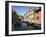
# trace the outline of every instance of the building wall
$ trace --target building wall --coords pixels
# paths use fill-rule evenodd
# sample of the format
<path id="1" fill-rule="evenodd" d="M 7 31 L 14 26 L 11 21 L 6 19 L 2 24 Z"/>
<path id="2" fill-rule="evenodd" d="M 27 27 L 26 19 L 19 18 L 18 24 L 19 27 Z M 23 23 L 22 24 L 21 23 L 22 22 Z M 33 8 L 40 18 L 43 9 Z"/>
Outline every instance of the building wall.
<path id="1" fill-rule="evenodd" d="M 33 22 L 34 16 L 34 11 L 33 11 L 30 9 L 29 9 L 26 14 L 28 15 L 26 16 L 25 14 L 26 19 L 24 20 L 27 20 L 29 22 Z"/>
<path id="2" fill-rule="evenodd" d="M 32 10 L 30 9 L 26 12 L 27 16 L 25 14 L 24 18 L 24 22 L 26 19 L 26 21 L 36 23 L 41 24 L 41 12 L 40 10 L 37 14 L 32 8 Z"/>
<path id="3" fill-rule="evenodd" d="M 36 12 L 35 14 L 35 18 L 34 23 L 42 24 L 41 23 L 41 11 L 39 11 L 38 15 Z"/>

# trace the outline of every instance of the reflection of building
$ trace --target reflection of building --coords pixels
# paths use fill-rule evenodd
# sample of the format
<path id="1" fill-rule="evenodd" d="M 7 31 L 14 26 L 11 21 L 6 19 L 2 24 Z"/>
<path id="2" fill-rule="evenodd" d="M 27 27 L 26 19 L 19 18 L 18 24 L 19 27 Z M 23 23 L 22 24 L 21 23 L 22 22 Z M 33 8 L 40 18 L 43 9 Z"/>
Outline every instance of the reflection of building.
<path id="1" fill-rule="evenodd" d="M 41 10 L 40 9 L 42 8 L 31 8 L 33 9 L 28 9 L 28 10 L 24 15 L 24 21 L 26 21 L 36 23 L 41 23 Z"/>

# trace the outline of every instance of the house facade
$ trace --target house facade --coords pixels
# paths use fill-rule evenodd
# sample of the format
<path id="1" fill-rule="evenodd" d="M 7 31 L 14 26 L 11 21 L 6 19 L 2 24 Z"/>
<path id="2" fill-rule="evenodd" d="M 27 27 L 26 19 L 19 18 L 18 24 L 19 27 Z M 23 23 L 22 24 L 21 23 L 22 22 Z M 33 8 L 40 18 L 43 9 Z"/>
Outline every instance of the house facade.
<path id="1" fill-rule="evenodd" d="M 41 8 L 35 8 L 31 9 L 27 9 L 29 10 L 25 13 L 24 17 L 24 21 L 26 21 L 36 23 L 41 24 Z M 37 12 L 38 12 L 38 13 L 37 14 Z"/>

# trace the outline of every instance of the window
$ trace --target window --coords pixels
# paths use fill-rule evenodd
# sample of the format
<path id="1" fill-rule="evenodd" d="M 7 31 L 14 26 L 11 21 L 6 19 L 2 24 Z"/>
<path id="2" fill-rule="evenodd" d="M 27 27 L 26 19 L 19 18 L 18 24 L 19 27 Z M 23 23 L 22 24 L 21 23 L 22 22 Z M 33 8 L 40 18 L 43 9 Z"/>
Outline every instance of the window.
<path id="1" fill-rule="evenodd" d="M 38 17 L 37 15 L 36 20 L 39 20 L 39 16 Z"/>

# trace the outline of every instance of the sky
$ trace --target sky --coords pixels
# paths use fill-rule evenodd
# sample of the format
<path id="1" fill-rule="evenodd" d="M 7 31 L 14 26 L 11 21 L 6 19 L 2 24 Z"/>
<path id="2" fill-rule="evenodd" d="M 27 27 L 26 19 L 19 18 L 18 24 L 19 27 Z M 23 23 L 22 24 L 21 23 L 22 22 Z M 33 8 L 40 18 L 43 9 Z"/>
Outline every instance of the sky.
<path id="1" fill-rule="evenodd" d="M 33 8 L 29 6 L 12 6 L 12 8 L 15 12 L 16 11 L 17 14 L 23 16 L 24 16 L 24 15 L 29 8 Z"/>

